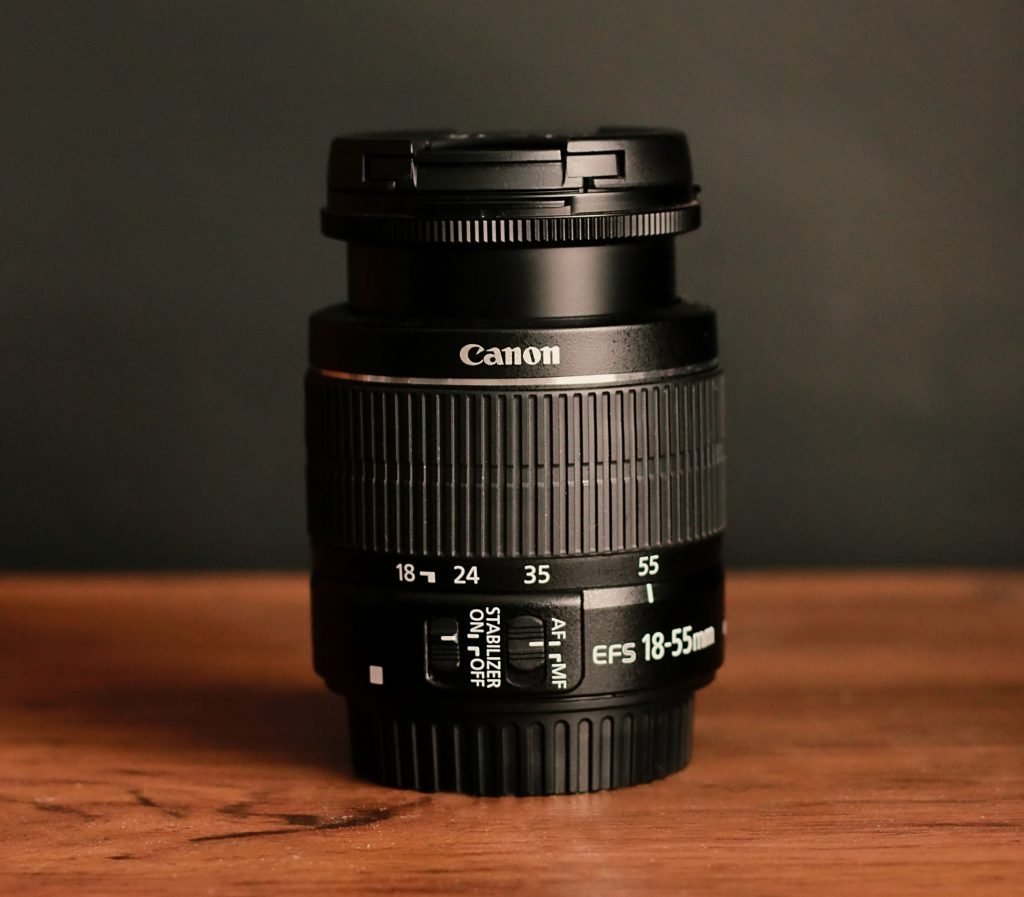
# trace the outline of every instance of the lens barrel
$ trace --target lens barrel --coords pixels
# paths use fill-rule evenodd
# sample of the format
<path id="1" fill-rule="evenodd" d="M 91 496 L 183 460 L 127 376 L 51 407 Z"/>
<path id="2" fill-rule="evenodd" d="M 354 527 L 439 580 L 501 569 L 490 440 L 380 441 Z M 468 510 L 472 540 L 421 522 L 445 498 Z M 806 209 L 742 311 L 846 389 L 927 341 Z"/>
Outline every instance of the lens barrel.
<path id="1" fill-rule="evenodd" d="M 678 132 L 614 129 L 578 136 L 501 134 L 411 133 L 338 138 L 332 145 L 322 231 L 348 242 L 348 298 L 311 316 L 306 396 L 308 522 L 311 539 L 314 664 L 328 686 L 347 697 L 355 768 L 365 778 L 400 787 L 493 795 L 574 793 L 648 782 L 684 767 L 691 756 L 693 692 L 711 681 L 724 656 L 722 539 L 725 521 L 723 393 L 714 312 L 676 297 L 673 237 L 700 224 L 686 138 Z"/>

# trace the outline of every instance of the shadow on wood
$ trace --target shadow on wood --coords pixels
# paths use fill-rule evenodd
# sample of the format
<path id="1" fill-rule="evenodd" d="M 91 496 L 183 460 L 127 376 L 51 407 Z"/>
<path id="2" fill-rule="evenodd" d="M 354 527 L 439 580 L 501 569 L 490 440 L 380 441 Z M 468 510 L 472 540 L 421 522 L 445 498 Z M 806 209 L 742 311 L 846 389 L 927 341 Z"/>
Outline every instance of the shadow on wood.
<path id="1" fill-rule="evenodd" d="M 57 739 L 92 744 L 196 748 L 281 762 L 330 767 L 343 774 L 350 772 L 344 704 L 314 676 L 309 655 L 308 611 L 304 600 L 282 600 L 273 577 L 251 581 L 251 596 L 239 603 L 236 590 L 250 578 L 235 577 L 235 601 L 224 602 L 220 586 L 191 581 L 168 600 L 151 601 L 153 582 L 129 577 L 90 578 L 86 589 L 66 601 L 39 603 L 36 586 L 17 580 L 0 581 L 0 699 L 5 729 L 35 740 Z M 293 596 L 295 580 L 291 577 L 287 591 Z"/>

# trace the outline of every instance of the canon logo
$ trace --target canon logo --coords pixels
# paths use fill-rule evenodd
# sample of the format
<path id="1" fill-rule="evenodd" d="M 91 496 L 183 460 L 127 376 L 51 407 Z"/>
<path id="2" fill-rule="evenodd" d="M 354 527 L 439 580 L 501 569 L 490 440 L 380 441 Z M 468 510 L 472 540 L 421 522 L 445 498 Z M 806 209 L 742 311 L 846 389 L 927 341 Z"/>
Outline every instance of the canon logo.
<path id="1" fill-rule="evenodd" d="M 463 364 L 470 366 L 535 366 L 539 365 L 552 366 L 560 364 L 560 350 L 558 346 L 498 347 L 484 347 L 478 344 L 466 344 L 460 350 L 459 357 Z"/>

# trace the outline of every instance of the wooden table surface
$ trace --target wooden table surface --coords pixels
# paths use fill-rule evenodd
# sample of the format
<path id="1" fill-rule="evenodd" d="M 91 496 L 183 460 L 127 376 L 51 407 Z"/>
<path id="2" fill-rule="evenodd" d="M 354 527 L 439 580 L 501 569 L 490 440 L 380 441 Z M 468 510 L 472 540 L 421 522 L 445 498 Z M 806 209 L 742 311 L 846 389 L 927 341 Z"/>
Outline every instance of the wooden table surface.
<path id="1" fill-rule="evenodd" d="M 352 779 L 340 699 L 326 692 L 311 671 L 305 577 L 298 575 L 0 577 L 0 894 L 443 894 L 667 895 L 688 894 L 1024 894 L 1024 574 L 955 573 L 733 574 L 728 584 L 729 645 L 720 678 L 698 696 L 695 754 L 690 769 L 659 783 L 620 791 L 571 797 L 479 799 L 388 790 Z"/>

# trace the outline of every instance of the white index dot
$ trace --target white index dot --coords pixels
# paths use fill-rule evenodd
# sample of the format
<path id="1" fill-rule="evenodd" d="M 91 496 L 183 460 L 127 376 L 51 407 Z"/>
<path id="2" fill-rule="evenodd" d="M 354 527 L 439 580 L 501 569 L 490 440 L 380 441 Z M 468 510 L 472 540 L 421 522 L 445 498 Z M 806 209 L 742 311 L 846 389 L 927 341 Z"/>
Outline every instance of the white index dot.
<path id="1" fill-rule="evenodd" d="M 382 685 L 384 680 L 383 675 L 383 667 L 376 665 L 369 665 L 369 683 L 375 685 Z"/>

